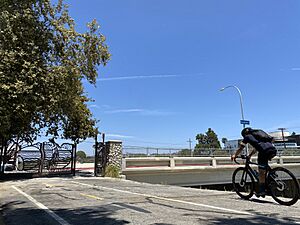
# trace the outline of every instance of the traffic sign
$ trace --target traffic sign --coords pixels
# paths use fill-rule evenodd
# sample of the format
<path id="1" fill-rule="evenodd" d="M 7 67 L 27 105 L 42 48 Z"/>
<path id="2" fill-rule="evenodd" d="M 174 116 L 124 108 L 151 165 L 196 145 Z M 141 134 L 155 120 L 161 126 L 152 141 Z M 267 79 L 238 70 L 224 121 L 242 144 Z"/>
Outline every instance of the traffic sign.
<path id="1" fill-rule="evenodd" d="M 250 121 L 248 120 L 240 120 L 240 123 L 244 125 L 250 125 Z"/>

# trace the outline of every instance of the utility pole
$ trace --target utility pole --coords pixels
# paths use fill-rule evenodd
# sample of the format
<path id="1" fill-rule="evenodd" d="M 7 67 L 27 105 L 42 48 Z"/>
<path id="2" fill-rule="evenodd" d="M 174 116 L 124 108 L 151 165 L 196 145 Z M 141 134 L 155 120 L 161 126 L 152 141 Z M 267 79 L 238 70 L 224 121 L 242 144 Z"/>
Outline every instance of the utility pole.
<path id="1" fill-rule="evenodd" d="M 190 138 L 189 139 L 187 142 L 189 142 L 189 147 L 191 154 L 191 158 L 193 155 L 193 153 L 191 145 L 192 142 Z"/>
<path id="2" fill-rule="evenodd" d="M 286 148 L 285 139 L 284 134 L 284 130 L 286 130 L 286 128 L 278 128 L 278 130 L 280 130 L 282 134 L 282 138 L 284 146 L 285 150 Z"/>

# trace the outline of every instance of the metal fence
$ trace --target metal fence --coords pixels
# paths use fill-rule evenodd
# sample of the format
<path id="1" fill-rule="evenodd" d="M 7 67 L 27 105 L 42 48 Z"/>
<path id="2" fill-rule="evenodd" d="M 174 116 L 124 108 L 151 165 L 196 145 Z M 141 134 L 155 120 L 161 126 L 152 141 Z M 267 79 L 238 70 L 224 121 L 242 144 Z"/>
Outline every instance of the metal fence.
<path id="1" fill-rule="evenodd" d="M 181 149 L 173 148 L 164 148 L 158 147 L 160 148 L 155 147 L 151 147 L 135 146 L 123 146 L 123 155 L 127 157 L 145 157 L 150 156 L 166 156 L 177 155 L 178 153 Z"/>
<path id="2" fill-rule="evenodd" d="M 31 173 L 40 175 L 47 174 L 51 175 L 60 174 L 68 174 L 72 173 L 74 176 L 75 170 L 75 161 L 76 145 L 68 143 L 64 143 L 61 145 L 54 143 L 46 142 L 38 143 L 21 146 L 15 149 L 14 153 L 14 157 L 7 158 L 11 155 L 9 155 L 0 153 L 7 160 L 3 162 L 3 168 L 0 172 L 0 177 L 6 173 L 11 175 L 15 173 L 20 174 L 26 173 L 27 174 Z"/>
<path id="3" fill-rule="evenodd" d="M 123 156 L 126 157 L 151 157 L 155 156 L 159 157 L 182 156 L 189 156 L 193 157 L 204 156 L 230 156 L 237 150 L 235 149 L 222 149 L 206 148 L 196 149 L 198 148 L 192 149 L 175 148 L 169 147 L 156 147 L 134 146 L 123 146 Z M 278 152 L 277 155 L 280 156 L 300 156 L 300 149 L 292 148 L 277 148 Z M 244 149 L 244 153 L 245 155 L 245 151 Z"/>

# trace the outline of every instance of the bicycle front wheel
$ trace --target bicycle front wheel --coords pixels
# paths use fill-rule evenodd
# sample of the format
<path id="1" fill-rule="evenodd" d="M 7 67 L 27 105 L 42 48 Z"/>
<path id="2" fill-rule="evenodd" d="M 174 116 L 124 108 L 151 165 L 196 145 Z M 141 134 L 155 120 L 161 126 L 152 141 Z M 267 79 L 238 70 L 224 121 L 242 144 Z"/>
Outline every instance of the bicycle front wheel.
<path id="1" fill-rule="evenodd" d="M 299 184 L 296 178 L 290 171 L 286 169 L 281 167 L 276 167 L 278 168 L 271 169 L 269 172 L 267 177 L 267 181 L 268 187 L 271 193 L 270 193 L 274 200 L 283 205 L 287 205 L 289 206 L 294 204 L 298 201 L 299 197 Z"/>
<path id="2" fill-rule="evenodd" d="M 252 175 L 246 168 L 240 167 L 235 170 L 232 176 L 232 179 L 233 187 L 235 191 L 241 198 L 245 199 L 249 199 L 253 196 L 254 192 L 255 185 L 254 184 L 254 179 Z"/>

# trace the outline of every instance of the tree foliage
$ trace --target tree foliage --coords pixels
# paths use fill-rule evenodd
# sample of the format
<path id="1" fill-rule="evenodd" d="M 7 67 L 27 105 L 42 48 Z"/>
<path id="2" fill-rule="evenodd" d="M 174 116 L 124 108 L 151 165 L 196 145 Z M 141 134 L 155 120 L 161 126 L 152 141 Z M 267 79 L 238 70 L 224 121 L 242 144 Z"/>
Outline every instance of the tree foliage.
<path id="1" fill-rule="evenodd" d="M 221 146 L 216 133 L 210 128 L 208 128 L 207 132 L 204 134 L 201 133 L 196 135 L 196 139 L 198 142 L 195 147 L 196 149 L 203 148 L 220 148 Z"/>
<path id="2" fill-rule="evenodd" d="M 83 159 L 87 158 L 86 153 L 85 152 L 80 150 L 81 151 L 77 151 L 77 158 L 79 158 Z"/>
<path id="3" fill-rule="evenodd" d="M 105 37 L 99 32 L 99 26 L 95 20 L 88 24 L 88 30 L 84 33 L 76 32 L 74 20 L 69 15 L 67 6 L 61 0 L 55 5 L 51 5 L 51 0 L 1 0 L 0 5 L 0 103 L 0 138 L 9 139 L 15 137 L 35 138 L 42 131 L 49 135 L 72 139 L 77 142 L 81 139 L 93 136 L 95 131 L 94 127 L 96 122 L 87 106 L 90 100 L 85 92 L 82 81 L 86 80 L 95 85 L 97 75 L 97 66 L 106 64 L 110 57 L 105 41 Z"/>
<path id="4" fill-rule="evenodd" d="M 224 137 L 225 138 L 222 138 L 221 142 L 225 145 L 226 142 L 228 142 L 228 139 Z"/>
<path id="5" fill-rule="evenodd" d="M 189 149 L 181 149 L 183 150 L 178 151 L 177 155 L 180 156 L 191 156 L 191 150 Z"/>
<path id="6" fill-rule="evenodd" d="M 80 150 L 81 151 L 77 151 L 76 155 L 77 161 L 81 163 L 85 162 L 85 161 L 87 157 L 85 152 Z"/>

